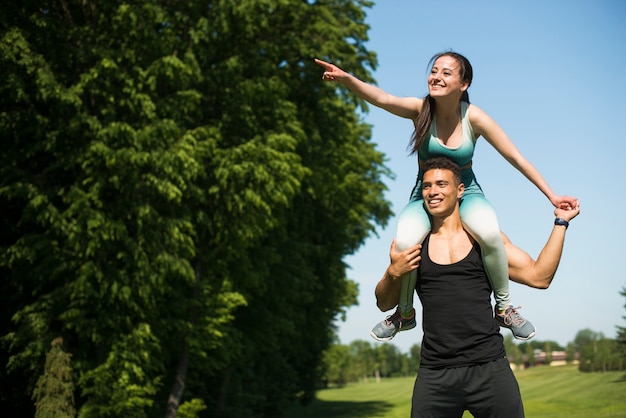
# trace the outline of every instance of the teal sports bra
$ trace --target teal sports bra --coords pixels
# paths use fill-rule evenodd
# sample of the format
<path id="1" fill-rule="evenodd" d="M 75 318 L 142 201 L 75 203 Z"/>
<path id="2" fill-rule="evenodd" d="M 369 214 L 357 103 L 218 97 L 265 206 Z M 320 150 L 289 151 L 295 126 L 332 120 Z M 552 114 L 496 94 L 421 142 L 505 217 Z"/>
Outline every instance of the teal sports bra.
<path id="1" fill-rule="evenodd" d="M 461 102 L 461 113 L 462 139 L 461 143 L 458 147 L 452 148 L 445 145 L 438 138 L 436 132 L 436 122 L 434 118 L 431 123 L 428 134 L 420 147 L 418 151 L 418 159 L 421 161 L 426 161 L 431 158 L 436 156 L 440 156 L 449 158 L 455 162 L 462 168 L 468 168 L 472 161 L 477 138 L 475 136 L 468 117 L 467 113 L 469 105 L 467 102 Z"/>

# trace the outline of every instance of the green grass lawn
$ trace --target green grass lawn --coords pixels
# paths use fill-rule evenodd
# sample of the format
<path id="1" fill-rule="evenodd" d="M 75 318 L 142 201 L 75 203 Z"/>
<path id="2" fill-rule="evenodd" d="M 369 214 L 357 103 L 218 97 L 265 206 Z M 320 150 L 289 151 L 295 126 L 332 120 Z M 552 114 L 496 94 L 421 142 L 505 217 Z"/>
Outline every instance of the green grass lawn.
<path id="1" fill-rule="evenodd" d="M 594 373 L 579 373 L 576 366 L 562 366 L 558 367 L 540 367 L 516 372 L 522 394 L 527 418 L 547 417 L 554 418 L 591 418 L 626 417 L 626 381 L 624 372 Z M 373 379 L 366 383 L 353 384 L 343 388 L 322 390 L 318 391 L 316 400 L 306 407 L 296 406 L 288 412 L 288 418 L 409 418 L 414 378 L 385 379 L 377 384 Z M 464 417 L 472 417 L 467 411 Z"/>

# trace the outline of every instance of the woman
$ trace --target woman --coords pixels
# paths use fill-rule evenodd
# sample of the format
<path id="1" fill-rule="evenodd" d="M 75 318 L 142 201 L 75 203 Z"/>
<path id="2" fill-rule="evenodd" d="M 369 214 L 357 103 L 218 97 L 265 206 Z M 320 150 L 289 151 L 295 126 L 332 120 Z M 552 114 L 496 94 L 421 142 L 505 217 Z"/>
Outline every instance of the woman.
<path id="1" fill-rule="evenodd" d="M 317 59 L 316 63 L 324 68 L 322 80 L 342 83 L 354 93 L 371 104 L 399 116 L 413 121 L 415 128 L 411 141 L 412 154 L 417 154 L 419 164 L 434 156 L 445 156 L 456 162 L 462 169 L 462 178 L 465 190 L 460 207 L 462 220 L 466 228 L 480 245 L 485 268 L 493 289 L 496 301 L 495 314 L 500 325 L 510 328 L 515 338 L 525 340 L 532 338 L 535 334 L 535 327 L 522 317 L 511 304 L 508 283 L 507 259 L 494 209 L 485 197 L 472 169 L 472 159 L 477 139 L 482 136 L 512 165 L 534 184 L 557 207 L 568 210 L 577 206 L 577 200 L 573 197 L 556 195 L 536 168 L 523 156 L 496 122 L 477 106 L 470 104 L 467 90 L 472 82 L 473 74 L 471 65 L 465 56 L 450 51 L 437 54 L 429 61 L 432 65 L 428 81 L 429 94 L 424 98 L 394 96 L 375 86 L 364 82 L 330 63 Z M 422 173 L 421 168 L 409 203 L 400 213 L 396 233 L 396 246 L 399 252 L 422 242 L 430 230 L 430 221 L 424 207 L 421 193 Z M 417 277 L 414 271 L 402 277 L 402 291 L 396 312 L 374 327 L 370 333 L 376 340 L 389 341 L 399 332 L 415 327 L 415 311 L 413 307 L 413 295 Z"/>

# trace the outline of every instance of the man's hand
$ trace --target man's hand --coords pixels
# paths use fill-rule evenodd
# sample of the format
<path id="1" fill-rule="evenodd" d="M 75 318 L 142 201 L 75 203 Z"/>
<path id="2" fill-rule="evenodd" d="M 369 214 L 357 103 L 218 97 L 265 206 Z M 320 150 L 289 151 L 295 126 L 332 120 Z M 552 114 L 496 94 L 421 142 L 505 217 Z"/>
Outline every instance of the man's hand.
<path id="1" fill-rule="evenodd" d="M 555 216 L 559 218 L 561 218 L 569 222 L 574 218 L 580 213 L 580 205 L 577 200 L 575 206 L 568 209 L 562 209 L 557 207 L 554 211 Z"/>
<path id="2" fill-rule="evenodd" d="M 390 264 L 386 270 L 382 278 L 378 283 L 375 290 L 377 305 L 381 311 L 385 312 L 397 306 L 400 298 L 400 290 L 401 280 L 399 280 L 401 276 L 417 269 L 421 259 L 421 245 L 416 245 L 404 251 L 398 251 L 396 247 L 396 241 L 394 240 L 391 245 L 390 252 Z"/>
<path id="3" fill-rule="evenodd" d="M 421 260 L 421 243 L 403 251 L 397 251 L 395 238 L 391 245 L 390 252 L 390 265 L 388 269 L 388 274 L 393 277 L 399 277 L 418 268 Z"/>

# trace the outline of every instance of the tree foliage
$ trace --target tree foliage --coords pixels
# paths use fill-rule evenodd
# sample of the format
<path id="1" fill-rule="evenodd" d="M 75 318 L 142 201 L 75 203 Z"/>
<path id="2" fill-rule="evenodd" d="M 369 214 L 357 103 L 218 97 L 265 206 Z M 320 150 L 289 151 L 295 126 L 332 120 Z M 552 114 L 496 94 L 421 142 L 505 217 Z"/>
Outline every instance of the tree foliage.
<path id="1" fill-rule="evenodd" d="M 419 367 L 420 346 L 416 344 L 411 347 L 408 354 L 402 353 L 392 344 L 374 345 L 362 340 L 355 340 L 348 345 L 334 344 L 324 352 L 324 360 L 322 364 L 322 376 L 321 387 L 336 386 L 340 387 L 353 382 L 367 382 L 372 378 L 378 380 L 382 378 L 415 376 Z"/>
<path id="2" fill-rule="evenodd" d="M 626 326 L 617 326 L 617 335 L 616 339 L 619 343 L 621 346 L 623 352 L 626 356 Z M 626 297 L 626 287 L 625 287 L 620 291 L 620 295 Z M 626 320 L 626 315 L 621 317 L 623 318 L 621 319 Z M 626 308 L 626 304 L 625 303 L 624 308 Z"/>
<path id="3" fill-rule="evenodd" d="M 510 333 L 503 338 L 504 345 L 507 356 L 510 362 L 514 363 L 518 369 L 521 368 L 524 362 L 524 352 L 521 346 L 515 343 L 512 335 Z"/>
<path id="4" fill-rule="evenodd" d="M 626 360 L 620 348 L 617 340 L 606 338 L 603 333 L 593 331 L 589 329 L 585 329 L 578 332 L 573 343 L 579 353 L 579 370 L 583 372 L 600 372 L 620 370 L 626 369 Z"/>
<path id="5" fill-rule="evenodd" d="M 616 341 L 611 339 L 603 338 L 593 343 L 592 346 L 585 347 L 584 351 L 581 353 L 580 360 L 579 370 L 585 372 L 602 372 L 620 370 L 624 370 L 626 366 L 626 362 L 623 355 L 620 351 Z"/>
<path id="6" fill-rule="evenodd" d="M 51 340 L 61 336 L 72 358 L 76 381 L 76 403 L 80 416 L 93 417 L 203 415 L 227 417 L 278 416 L 282 407 L 297 398 L 305 402 L 313 397 L 323 353 L 333 340 L 332 322 L 356 301 L 357 285 L 347 278 L 343 257 L 354 252 L 391 214 L 382 178 L 391 175 L 370 138 L 370 128 L 360 120 L 360 102 L 346 92 L 321 82 L 313 57 L 331 58 L 368 81 L 376 60 L 365 47 L 368 27 L 364 22 L 368 1 L 329 0 L 325 1 L 264 0 L 171 2 L 167 1 L 28 0 L 6 4 L 0 12 L 0 62 L 5 76 L 0 84 L 0 135 L 4 144 L 0 162 L 0 204 L 3 210 L 0 244 L 2 362 L 2 403 L 14 405 L 17 415 L 33 415 L 30 398 Z"/>

